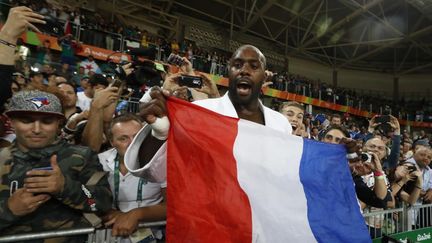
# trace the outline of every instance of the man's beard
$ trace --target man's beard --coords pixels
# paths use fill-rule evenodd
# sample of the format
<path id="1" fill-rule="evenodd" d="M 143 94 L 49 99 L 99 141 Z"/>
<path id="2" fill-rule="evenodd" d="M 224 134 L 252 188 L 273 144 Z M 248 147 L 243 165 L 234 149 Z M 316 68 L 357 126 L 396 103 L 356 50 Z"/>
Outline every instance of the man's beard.
<path id="1" fill-rule="evenodd" d="M 261 84 L 259 84 L 251 83 L 250 90 L 250 94 L 246 97 L 240 96 L 238 93 L 238 82 L 240 81 L 239 77 L 238 79 L 230 80 L 229 85 L 229 95 L 233 105 L 248 105 L 259 98 L 261 88 Z"/>

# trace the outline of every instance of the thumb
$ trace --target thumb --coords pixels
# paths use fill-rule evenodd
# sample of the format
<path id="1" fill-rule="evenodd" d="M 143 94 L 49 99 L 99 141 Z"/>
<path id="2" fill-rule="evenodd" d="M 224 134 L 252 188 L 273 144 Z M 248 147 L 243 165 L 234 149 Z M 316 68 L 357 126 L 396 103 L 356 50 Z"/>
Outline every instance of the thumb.
<path id="1" fill-rule="evenodd" d="M 50 159 L 50 163 L 53 170 L 60 170 L 60 169 L 57 162 L 57 155 L 52 155 Z"/>

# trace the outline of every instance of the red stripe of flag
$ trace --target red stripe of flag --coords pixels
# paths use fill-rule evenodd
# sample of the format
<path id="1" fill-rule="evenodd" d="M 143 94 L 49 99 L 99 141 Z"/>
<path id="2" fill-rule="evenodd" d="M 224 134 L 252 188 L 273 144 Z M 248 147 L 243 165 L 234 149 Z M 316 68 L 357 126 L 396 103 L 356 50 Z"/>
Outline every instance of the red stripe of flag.
<path id="1" fill-rule="evenodd" d="M 167 242 L 197 242 L 201 243 L 212 242 L 252 242 L 252 218 L 249 199 L 238 183 L 236 162 L 232 151 L 237 133 L 237 125 L 238 119 L 225 117 L 205 109 L 189 103 L 170 97 L 168 101 L 169 118 L 171 123 L 168 142 L 167 163 L 168 182 L 167 193 Z"/>

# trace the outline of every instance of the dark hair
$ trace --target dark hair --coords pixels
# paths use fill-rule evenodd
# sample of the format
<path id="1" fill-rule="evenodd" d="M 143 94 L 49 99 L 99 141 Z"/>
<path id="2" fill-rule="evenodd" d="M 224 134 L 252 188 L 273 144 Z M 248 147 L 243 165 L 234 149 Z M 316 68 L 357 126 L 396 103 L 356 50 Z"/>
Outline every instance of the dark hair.
<path id="1" fill-rule="evenodd" d="M 330 118 L 330 122 L 333 118 L 337 118 L 341 119 L 342 118 L 341 115 L 337 114 L 338 113 L 333 113 Z"/>
<path id="2" fill-rule="evenodd" d="M 302 110 L 303 111 L 305 110 L 304 105 L 300 103 L 295 101 L 290 101 L 286 102 L 283 102 L 279 107 L 279 112 L 281 112 L 283 108 L 288 107 L 286 106 L 291 106 L 296 107 Z"/>
<path id="3" fill-rule="evenodd" d="M 64 84 L 68 85 L 72 87 L 75 93 L 77 93 L 77 89 L 75 85 L 73 83 L 67 82 L 60 82 L 57 84 L 57 88 L 58 87 L 63 84 Z"/>
<path id="4" fill-rule="evenodd" d="M 338 130 L 342 132 L 347 138 L 350 138 L 350 135 L 346 128 L 342 126 L 338 125 L 329 125 L 326 129 L 322 130 L 319 135 L 319 140 L 321 141 L 325 136 L 326 135 L 332 130 Z"/>
<path id="5" fill-rule="evenodd" d="M 120 123 L 131 121 L 135 121 L 141 124 L 143 123 L 143 120 L 137 115 L 133 113 L 125 113 L 116 117 L 112 120 L 108 129 L 107 135 L 109 140 L 111 140 L 113 136 L 112 133 L 112 128 L 115 124 Z"/>
<path id="6" fill-rule="evenodd" d="M 101 74 L 94 74 L 89 80 L 90 87 L 91 86 L 93 87 L 99 84 L 108 87 L 109 83 L 107 79 Z"/>

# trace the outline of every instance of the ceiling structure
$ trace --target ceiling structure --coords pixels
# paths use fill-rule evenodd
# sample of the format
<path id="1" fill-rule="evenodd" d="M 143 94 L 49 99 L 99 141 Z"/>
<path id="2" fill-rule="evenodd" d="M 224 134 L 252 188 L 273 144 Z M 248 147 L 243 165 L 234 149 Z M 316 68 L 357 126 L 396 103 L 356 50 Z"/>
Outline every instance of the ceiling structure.
<path id="1" fill-rule="evenodd" d="M 432 67 L 432 0 L 265 0 L 208 0 L 204 1 L 190 0 L 105 0 L 106 10 L 110 10 L 117 15 L 146 21 L 173 32 L 179 31 L 179 16 L 187 16 L 208 22 L 226 31 L 228 38 L 235 40 L 238 35 L 249 35 L 261 38 L 271 45 L 273 50 L 285 55 L 306 58 L 332 67 L 336 70 L 346 68 L 369 70 L 374 70 L 391 73 L 397 76 L 412 73 L 431 73 Z"/>

